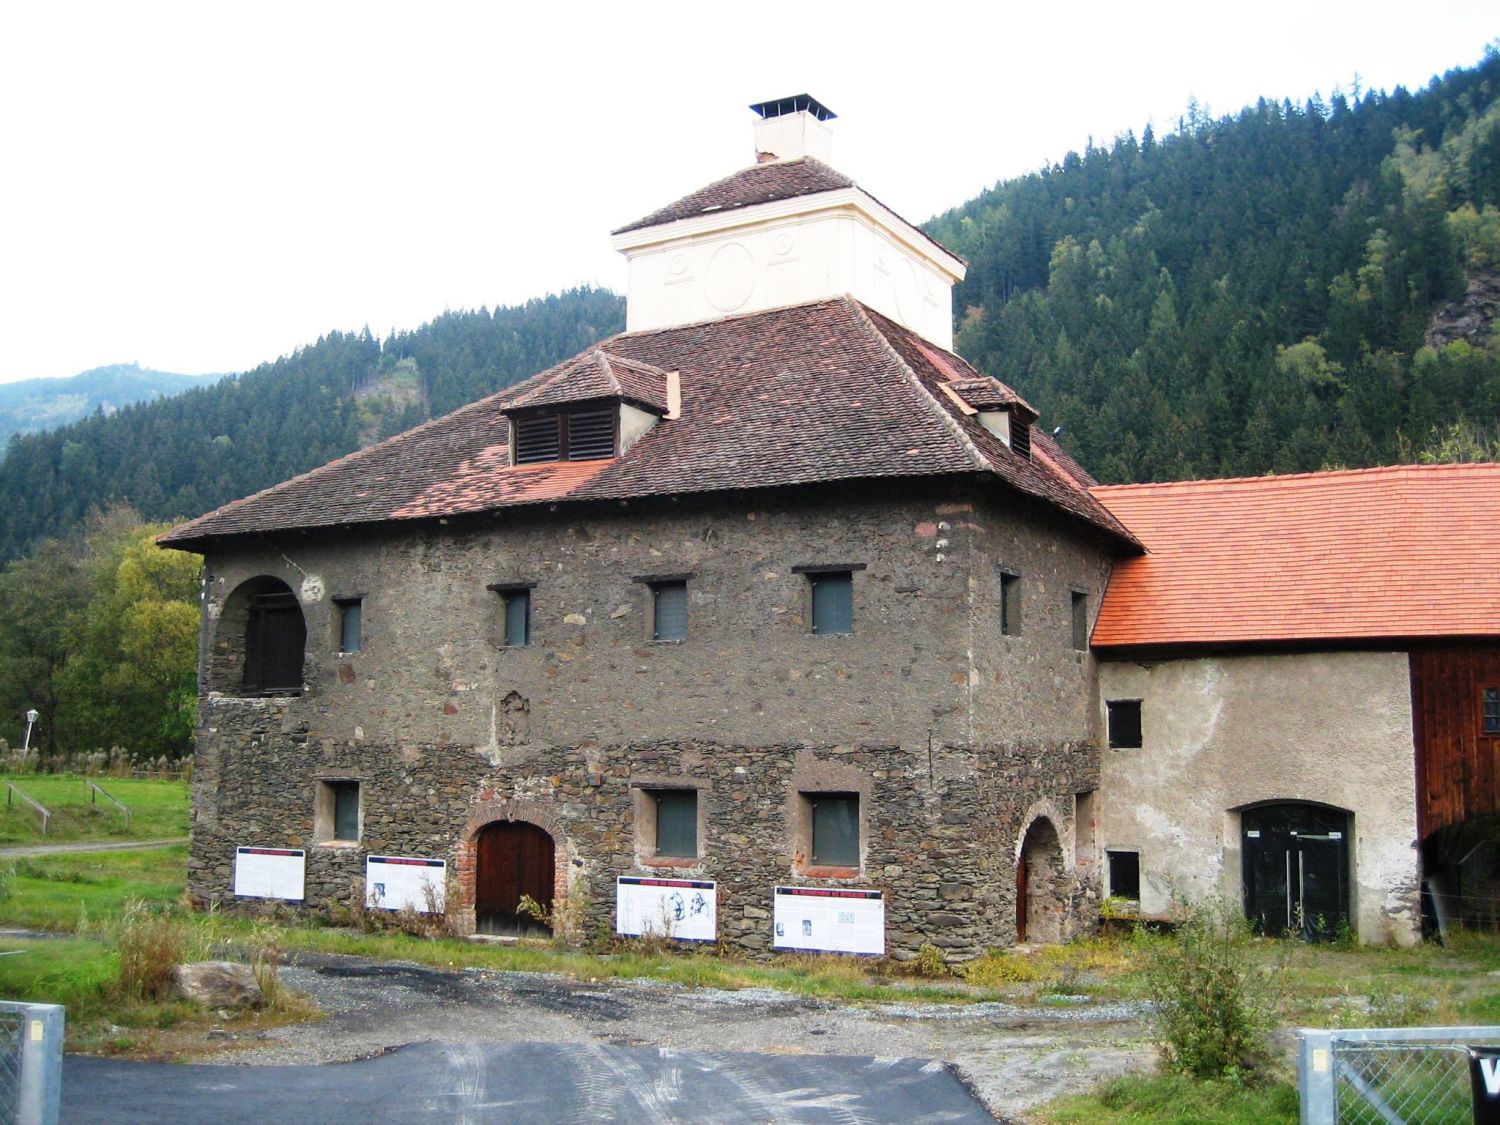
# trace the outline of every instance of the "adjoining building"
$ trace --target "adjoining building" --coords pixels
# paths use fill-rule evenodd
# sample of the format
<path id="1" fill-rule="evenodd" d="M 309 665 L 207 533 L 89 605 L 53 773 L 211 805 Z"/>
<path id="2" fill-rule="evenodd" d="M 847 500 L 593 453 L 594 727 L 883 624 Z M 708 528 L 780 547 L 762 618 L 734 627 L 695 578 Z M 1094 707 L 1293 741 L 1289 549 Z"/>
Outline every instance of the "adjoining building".
<path id="1" fill-rule="evenodd" d="M 757 163 L 615 233 L 630 264 L 628 330 L 521 385 L 181 526 L 162 541 L 205 556 L 204 657 L 189 886 L 202 900 L 271 896 L 323 907 L 362 892 L 377 906 L 409 901 L 412 871 L 449 876 L 449 913 L 466 929 L 517 932 L 537 923 L 571 933 L 659 927 L 757 950 L 811 948 L 912 955 L 927 942 L 960 959 L 1019 938 L 1061 938 L 1088 922 L 1099 733 L 1089 629 L 1113 561 L 1140 546 L 1088 489 L 1093 482 L 1035 423 L 1038 415 L 1014 390 L 951 353 L 952 289 L 964 263 L 825 163 L 829 111 L 808 97 L 758 105 Z"/>
<path id="2" fill-rule="evenodd" d="M 1096 488 L 1094 494 L 1144 541 L 1149 553 L 1117 563 L 1093 636 L 1108 740 L 1101 771 L 1100 830 L 1107 893 L 1138 902 L 1145 914 L 1166 912 L 1173 898 L 1218 895 L 1238 901 L 1265 931 L 1331 935 L 1346 925 L 1364 941 L 1409 943 L 1421 934 L 1424 879 L 1429 927 L 1456 919 L 1494 924 L 1497 901 L 1495 833 L 1478 831 L 1500 807 L 1500 464 L 1386 468 L 1277 477 Z"/>
<path id="3" fill-rule="evenodd" d="M 441 909 L 470 932 L 659 933 L 759 950 L 821 949 L 911 957 L 926 943 L 959 960 L 1019 940 L 1056 940 L 1092 926 L 1104 894 L 1148 915 L 1167 912 L 1173 896 L 1238 898 L 1262 928 L 1408 942 L 1430 921 L 1471 917 L 1495 890 L 1492 819 L 1500 805 L 1500 466 L 1429 467 L 1102 489 L 1058 446 L 1018 392 L 951 353 L 952 291 L 965 263 L 827 164 L 831 112 L 806 95 L 757 105 L 756 163 L 614 232 L 630 266 L 627 331 L 502 393 L 182 525 L 161 542 L 205 557 L 203 640 L 189 883 L 199 900 L 278 899 L 321 909 L 362 895 L 371 907 Z"/>

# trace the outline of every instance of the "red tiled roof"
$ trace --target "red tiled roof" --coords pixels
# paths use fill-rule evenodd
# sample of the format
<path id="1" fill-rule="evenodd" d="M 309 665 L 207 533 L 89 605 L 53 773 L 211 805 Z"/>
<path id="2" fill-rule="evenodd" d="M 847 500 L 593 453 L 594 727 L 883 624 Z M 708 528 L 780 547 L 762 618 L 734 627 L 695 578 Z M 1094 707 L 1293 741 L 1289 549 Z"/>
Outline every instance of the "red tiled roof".
<path id="1" fill-rule="evenodd" d="M 1036 439 L 1031 460 L 1013 452 L 938 389 L 938 383 L 979 374 L 959 357 L 939 350 L 849 297 L 681 327 L 615 336 L 599 345 L 615 372 L 678 371 L 681 385 L 681 417 L 656 423 L 621 457 L 599 461 L 510 466 L 507 411 L 536 402 L 570 371 L 593 387 L 600 368 L 589 352 L 514 387 L 173 529 L 161 542 L 187 547 L 215 537 L 457 515 L 541 502 L 605 500 L 866 479 L 968 474 L 988 476 L 1133 543 L 1128 534 L 1087 491 L 1087 478 L 1050 440 Z"/>
<path id="2" fill-rule="evenodd" d="M 506 409 L 527 409 L 599 398 L 622 398 L 664 414 L 667 410 L 667 373 L 658 368 L 595 348 L 550 370 L 545 380 L 535 383 L 532 388 L 509 402 Z"/>
<path id="3" fill-rule="evenodd" d="M 1286 476 L 1094 488 L 1093 492 L 1146 546 L 1148 554 L 1116 564 L 1091 639 L 1098 648 L 1500 635 L 1500 464 L 1392 467 Z"/>
<path id="4" fill-rule="evenodd" d="M 708 185 L 611 233 L 620 234 L 710 213 L 732 210 L 767 202 L 853 187 L 853 180 L 812 157 L 753 165 Z"/>

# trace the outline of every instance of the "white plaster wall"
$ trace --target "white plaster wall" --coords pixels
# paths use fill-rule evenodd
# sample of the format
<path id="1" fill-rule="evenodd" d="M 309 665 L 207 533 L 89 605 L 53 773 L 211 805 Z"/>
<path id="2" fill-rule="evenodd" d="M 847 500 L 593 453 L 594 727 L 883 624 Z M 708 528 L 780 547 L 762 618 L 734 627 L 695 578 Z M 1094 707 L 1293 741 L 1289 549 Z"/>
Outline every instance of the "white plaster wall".
<path id="1" fill-rule="evenodd" d="M 1264 800 L 1306 800 L 1337 806 L 1353 813 L 1351 908 L 1361 941 L 1411 943 L 1419 937 L 1416 800 L 1408 657 L 1400 652 L 1347 652 L 1187 659 L 1146 663 L 1100 662 L 1101 701 L 1142 699 L 1143 746 L 1138 749 L 1104 749 L 1099 802 L 1098 854 L 1111 849 L 1140 851 L 1142 910 L 1149 915 L 1168 911 L 1174 893 L 1190 899 L 1218 893 L 1234 903 L 1242 900 L 1239 807 Z"/>
<path id="2" fill-rule="evenodd" d="M 626 249 L 630 264 L 626 329 L 640 331 L 698 322 L 850 294 L 943 348 L 952 348 L 952 277 L 926 255 L 893 236 L 854 205 L 799 214 L 776 214 L 752 221 L 747 213 L 727 213 L 738 225 L 685 233 L 669 240 Z M 689 228 L 699 220 L 687 220 L 681 226 Z"/>

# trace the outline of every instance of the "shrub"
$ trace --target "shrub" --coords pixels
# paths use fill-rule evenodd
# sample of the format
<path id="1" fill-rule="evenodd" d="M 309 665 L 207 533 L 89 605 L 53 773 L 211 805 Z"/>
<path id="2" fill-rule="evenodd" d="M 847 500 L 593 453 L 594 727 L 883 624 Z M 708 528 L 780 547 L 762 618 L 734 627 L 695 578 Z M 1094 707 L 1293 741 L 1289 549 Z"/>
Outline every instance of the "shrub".
<path id="1" fill-rule="evenodd" d="M 924 943 L 919 949 L 917 956 L 911 964 L 910 968 L 917 975 L 930 978 L 941 978 L 949 975 L 948 967 L 941 951 L 931 943 Z"/>
<path id="2" fill-rule="evenodd" d="M 1152 937 L 1140 933 L 1146 989 L 1154 1005 L 1152 1028 L 1165 1068 L 1201 1078 L 1240 1075 L 1256 1068 L 1265 1058 L 1267 1034 L 1276 1026 L 1276 984 L 1285 974 L 1261 969 L 1254 956 L 1254 937 L 1245 918 L 1223 902 L 1210 902 L 1185 911 L 1171 936 Z"/>

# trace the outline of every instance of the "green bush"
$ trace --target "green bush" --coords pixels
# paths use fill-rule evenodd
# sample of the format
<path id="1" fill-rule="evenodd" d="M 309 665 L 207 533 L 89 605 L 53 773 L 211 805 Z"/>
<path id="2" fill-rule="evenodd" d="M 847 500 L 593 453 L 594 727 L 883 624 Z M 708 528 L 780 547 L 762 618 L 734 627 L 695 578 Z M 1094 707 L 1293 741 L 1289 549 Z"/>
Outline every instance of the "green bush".
<path id="1" fill-rule="evenodd" d="M 1152 1031 L 1166 1069 L 1201 1078 L 1244 1075 L 1265 1060 L 1267 1034 L 1277 1025 L 1277 983 L 1285 974 L 1260 967 L 1253 953 L 1254 936 L 1242 914 L 1221 902 L 1209 902 L 1185 911 L 1172 934 L 1163 936 L 1139 935 L 1146 987 L 1153 1004 Z"/>

